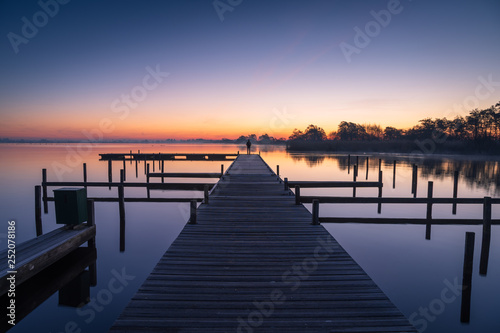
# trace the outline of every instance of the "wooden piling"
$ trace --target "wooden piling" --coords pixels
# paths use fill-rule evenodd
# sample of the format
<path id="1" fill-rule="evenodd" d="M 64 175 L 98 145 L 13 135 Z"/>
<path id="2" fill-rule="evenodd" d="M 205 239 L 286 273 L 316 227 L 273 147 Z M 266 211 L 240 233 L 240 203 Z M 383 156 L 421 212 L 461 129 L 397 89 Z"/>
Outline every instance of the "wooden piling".
<path id="1" fill-rule="evenodd" d="M 353 176 L 353 182 L 356 182 L 357 174 L 357 165 L 354 165 Z M 354 184 L 353 187 L 353 197 L 356 197 L 356 184 Z"/>
<path id="2" fill-rule="evenodd" d="M 417 194 L 417 185 L 418 169 L 416 164 L 413 164 L 412 171 L 412 193 L 414 198 L 416 198 Z"/>
<path id="3" fill-rule="evenodd" d="M 108 160 L 108 182 L 111 183 L 112 181 L 112 160 Z"/>
<path id="4" fill-rule="evenodd" d="M 120 252 L 124 252 L 125 250 L 125 217 L 124 196 L 124 187 L 125 186 L 122 185 L 118 186 L 119 206 L 120 229 L 120 244 L 119 249 L 120 247 Z"/>
<path id="5" fill-rule="evenodd" d="M 288 191 L 289 188 L 288 183 L 288 178 L 284 178 L 284 190 L 287 191 Z"/>
<path id="6" fill-rule="evenodd" d="M 457 198 L 458 192 L 458 181 L 459 173 L 458 171 L 454 171 L 453 191 L 453 198 Z M 457 204 L 455 203 L 453 203 L 452 208 L 452 214 L 455 215 L 456 215 L 457 209 Z"/>
<path id="7" fill-rule="evenodd" d="M 148 184 L 150 183 L 150 179 L 149 175 L 150 171 L 150 167 L 149 163 L 144 162 L 146 163 L 146 179 Z M 147 190 L 147 198 L 150 198 L 150 189 L 148 185 Z"/>
<path id="8" fill-rule="evenodd" d="M 126 161 L 124 158 L 123 163 L 123 168 L 124 174 L 123 178 L 125 182 L 126 179 Z"/>
<path id="9" fill-rule="evenodd" d="M 47 197 L 48 199 L 47 190 L 47 186 L 43 184 L 47 182 L 47 171 L 46 169 L 42 169 L 42 197 L 43 201 L 44 213 L 47 214 L 48 212 L 48 204 Z"/>
<path id="10" fill-rule="evenodd" d="M 432 204 L 430 200 L 434 197 L 433 196 L 433 181 L 429 181 L 428 184 L 427 198 L 429 202 L 427 203 L 426 216 L 426 221 L 427 219 L 426 226 L 426 234 L 425 238 L 428 240 L 432 239 L 431 238 L 431 231 L 432 211 Z"/>
<path id="11" fill-rule="evenodd" d="M 161 162 L 161 173 L 164 173 L 164 159 L 162 159 Z M 164 177 L 161 177 L 161 182 L 164 183 Z"/>
<path id="12" fill-rule="evenodd" d="M 359 162 L 359 156 L 356 156 L 356 160 L 355 169 L 354 169 L 356 174 L 356 178 L 358 176 Z"/>
<path id="13" fill-rule="evenodd" d="M 300 205 L 301 204 L 300 193 L 300 187 L 301 186 L 297 185 L 295 187 L 295 203 L 296 205 Z"/>
<path id="14" fill-rule="evenodd" d="M 36 184 L 35 189 L 35 217 L 36 233 L 37 237 L 42 235 L 43 231 L 42 230 L 42 212 L 41 210 L 42 206 L 41 197 L 42 199 L 41 190 L 41 186 Z"/>
<path id="15" fill-rule="evenodd" d="M 383 181 L 383 173 L 380 169 L 379 171 L 379 175 L 378 180 L 379 184 L 378 191 L 378 198 L 382 198 L 382 193 L 383 185 L 382 187 Z M 377 208 L 377 213 L 380 214 L 381 212 L 381 202 L 379 202 Z"/>
<path id="16" fill-rule="evenodd" d="M 207 206 L 209 203 L 209 187 L 210 186 L 206 185 L 204 187 L 204 202 Z"/>
<path id="17" fill-rule="evenodd" d="M 364 179 L 368 180 L 369 168 L 369 156 L 367 156 L 366 159 L 366 178 Z"/>
<path id="18" fill-rule="evenodd" d="M 130 163 L 132 166 L 132 156 L 133 154 L 131 149 L 130 152 L 130 157 L 129 155 L 130 159 Z"/>
<path id="19" fill-rule="evenodd" d="M 460 321 L 463 323 L 468 323 L 470 320 L 470 314 L 471 292 L 473 262 L 474 248 L 475 232 L 466 232 L 465 248 L 464 257 L 463 273 L 462 286 L 462 293 L 461 312 Z"/>
<path id="20" fill-rule="evenodd" d="M 138 178 L 138 162 L 139 161 L 135 160 L 135 168 L 136 178 Z"/>
<path id="21" fill-rule="evenodd" d="M 312 202 L 312 225 L 319 225 L 319 201 L 318 199 L 314 199 Z"/>
<path id="22" fill-rule="evenodd" d="M 350 154 L 349 153 L 347 158 L 348 160 L 348 175 L 350 172 L 351 158 Z"/>
<path id="23" fill-rule="evenodd" d="M 197 223 L 196 218 L 197 202 L 196 200 L 192 200 L 190 203 L 190 215 L 189 224 L 195 224 Z"/>
<path id="24" fill-rule="evenodd" d="M 492 214 L 491 205 L 491 197 L 484 197 L 483 208 L 483 222 L 482 241 L 480 263 L 480 275 L 485 276 L 487 273 L 489 257 L 490 246 L 491 238 L 491 218 Z"/>
<path id="25" fill-rule="evenodd" d="M 395 188 L 396 178 L 396 163 L 397 163 L 395 159 L 393 162 L 393 189 Z"/>
<path id="26" fill-rule="evenodd" d="M 379 170 L 380 172 L 382 169 L 382 159 L 379 159 L 379 164 L 378 162 Z"/>
<path id="27" fill-rule="evenodd" d="M 221 179 L 223 177 L 224 173 L 224 164 L 221 164 Z"/>
<path id="28" fill-rule="evenodd" d="M 86 183 L 87 181 L 87 167 L 86 163 L 83 163 L 83 182 Z M 85 188 L 87 187 L 86 185 Z"/>
<path id="29" fill-rule="evenodd" d="M 276 168 L 276 173 L 279 178 L 279 165 L 277 165 Z"/>
<path id="30" fill-rule="evenodd" d="M 156 155 L 152 154 L 152 167 L 154 173 L 155 171 L 155 156 Z"/>
<path id="31" fill-rule="evenodd" d="M 120 171 L 120 183 L 124 183 L 125 179 L 125 171 L 126 170 L 122 169 Z"/>
<path id="32" fill-rule="evenodd" d="M 87 214 L 88 218 L 87 223 L 88 226 L 92 226 L 95 225 L 95 211 L 94 200 L 90 199 L 87 199 Z M 92 286 L 96 286 L 97 284 L 97 277 L 96 264 L 94 260 L 94 263 L 90 265 L 89 266 L 90 285 Z M 88 240 L 88 247 L 90 248 L 94 248 L 95 250 L 96 246 L 95 237 L 94 237 Z"/>

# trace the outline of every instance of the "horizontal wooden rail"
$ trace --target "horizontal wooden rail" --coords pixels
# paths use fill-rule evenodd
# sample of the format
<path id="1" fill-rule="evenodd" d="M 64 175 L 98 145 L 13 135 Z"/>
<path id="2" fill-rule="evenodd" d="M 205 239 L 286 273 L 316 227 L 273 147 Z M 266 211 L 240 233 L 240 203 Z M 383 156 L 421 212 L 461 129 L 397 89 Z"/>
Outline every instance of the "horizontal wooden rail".
<path id="1" fill-rule="evenodd" d="M 425 218 L 386 218 L 382 217 L 378 218 L 342 217 L 319 217 L 319 223 L 362 223 L 385 224 L 411 224 L 424 225 L 429 224 L 436 225 L 483 225 L 483 219 L 434 219 L 429 220 Z M 492 219 L 490 224 L 500 225 L 500 219 Z"/>
<path id="2" fill-rule="evenodd" d="M 153 190 L 187 190 L 204 191 L 205 184 L 206 186 L 207 184 L 210 188 L 216 184 L 212 183 L 209 184 L 205 183 L 152 183 L 114 182 L 42 182 L 41 186 L 65 186 L 98 187 L 117 187 L 121 186 L 126 187 L 134 187 L 138 188 L 140 187 L 147 188 Z"/>
<path id="3" fill-rule="evenodd" d="M 204 198 L 124 198 L 124 202 L 192 202 L 190 201 L 195 200 L 198 202 L 202 202 Z M 94 200 L 96 202 L 119 202 L 120 198 L 106 197 L 89 197 L 88 199 Z M 55 200 L 53 197 L 49 197 L 48 196 L 47 201 L 51 202 Z"/>
<path id="4" fill-rule="evenodd" d="M 149 173 L 147 176 L 151 178 L 164 178 L 162 177 L 169 178 L 219 178 L 221 177 L 221 173 Z"/>
<path id="5" fill-rule="evenodd" d="M 110 161 L 133 160 L 157 160 L 170 160 L 174 161 L 181 160 L 204 160 L 208 161 L 219 160 L 231 160 L 227 157 L 232 157 L 236 158 L 239 154 L 193 154 L 171 153 L 173 154 L 165 153 L 108 153 L 106 154 L 99 154 L 101 158 L 99 159 L 102 161 Z"/>
<path id="6" fill-rule="evenodd" d="M 425 204 L 429 203 L 436 204 L 483 204 L 484 200 L 483 198 L 417 198 L 388 197 L 384 198 L 368 197 L 333 197 L 311 196 L 301 196 L 300 199 L 301 203 L 312 203 L 315 198 L 321 203 L 371 203 L 376 204 L 380 203 L 393 204 Z M 491 204 L 500 204 L 500 198 L 491 198 Z"/>
<path id="7" fill-rule="evenodd" d="M 299 186 L 302 188 L 336 188 L 349 187 L 347 188 L 356 187 L 374 187 L 378 188 L 383 186 L 384 183 L 371 181 L 372 182 L 342 181 L 292 181 L 288 180 L 288 186 L 293 189 L 295 186 Z"/>

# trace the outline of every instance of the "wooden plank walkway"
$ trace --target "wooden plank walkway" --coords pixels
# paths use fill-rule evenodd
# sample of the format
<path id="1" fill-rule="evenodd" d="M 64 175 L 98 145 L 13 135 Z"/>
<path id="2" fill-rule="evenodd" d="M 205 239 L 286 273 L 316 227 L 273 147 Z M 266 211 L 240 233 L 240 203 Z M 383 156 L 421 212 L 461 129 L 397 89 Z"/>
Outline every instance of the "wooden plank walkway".
<path id="1" fill-rule="evenodd" d="M 302 205 L 296 205 L 293 194 L 287 191 L 274 173 L 258 155 L 240 155 L 211 193 L 208 205 L 203 204 L 198 208 L 197 224 L 187 224 L 114 324 L 111 332 L 417 332 L 402 314 L 362 269 L 321 225 L 311 225 L 311 213 Z"/>

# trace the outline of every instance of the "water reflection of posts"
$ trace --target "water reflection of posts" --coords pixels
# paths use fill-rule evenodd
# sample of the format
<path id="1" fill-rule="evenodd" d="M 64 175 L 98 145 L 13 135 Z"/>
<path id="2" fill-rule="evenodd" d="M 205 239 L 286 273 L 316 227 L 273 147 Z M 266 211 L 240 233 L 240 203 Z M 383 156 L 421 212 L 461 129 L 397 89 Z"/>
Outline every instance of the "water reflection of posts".
<path id="1" fill-rule="evenodd" d="M 397 163 L 395 159 L 393 162 L 393 189 L 395 188 L 396 176 L 396 163 Z"/>
<path id="2" fill-rule="evenodd" d="M 464 259 L 463 274 L 462 287 L 462 293 L 461 312 L 460 321 L 463 323 L 468 323 L 470 320 L 470 314 L 471 292 L 472 276 L 473 262 L 474 246 L 475 232 L 466 232 L 465 248 Z"/>
<path id="3" fill-rule="evenodd" d="M 350 164 L 351 161 L 350 154 L 348 154 L 348 159 L 347 157 L 348 161 L 348 175 L 350 172 L 350 166 L 351 162 Z"/>
<path id="4" fill-rule="evenodd" d="M 426 218 L 426 234 L 425 238 L 428 240 L 432 239 L 431 238 L 431 232 L 432 212 L 432 203 L 431 201 L 433 197 L 433 182 L 429 180 L 428 185 L 427 197 L 428 201 L 427 203 Z"/>
<path id="5" fill-rule="evenodd" d="M 355 169 L 354 168 L 355 172 L 357 178 L 358 175 L 359 161 L 359 156 L 356 156 L 356 160 Z"/>
<path id="6" fill-rule="evenodd" d="M 42 207 L 41 198 L 41 186 L 36 184 L 35 189 L 35 215 L 36 233 L 37 237 L 41 235 L 42 235 L 42 218 L 41 205 Z"/>
<path id="7" fill-rule="evenodd" d="M 383 180 L 383 173 L 380 169 L 379 171 L 379 176 L 378 180 L 379 184 L 378 189 L 378 198 L 382 198 Z M 381 207 L 382 203 L 380 202 L 379 201 L 377 209 L 377 213 L 380 214 L 381 212 Z"/>
<path id="8" fill-rule="evenodd" d="M 161 162 L 161 173 L 164 173 L 164 159 L 162 159 Z M 161 178 L 161 182 L 164 183 L 164 178 L 163 175 Z"/>
<path id="9" fill-rule="evenodd" d="M 353 176 L 353 182 L 356 182 L 357 175 L 357 171 L 358 165 L 354 165 Z M 356 197 L 356 184 L 353 184 L 353 197 Z"/>
<path id="10" fill-rule="evenodd" d="M 482 242 L 480 262 L 480 275 L 485 275 L 487 274 L 489 255 L 491 236 L 491 197 L 485 197 L 483 205 L 483 223 Z"/>
<path id="11" fill-rule="evenodd" d="M 47 196 L 48 198 L 47 191 L 47 187 L 44 183 L 48 182 L 47 181 L 47 171 L 46 169 L 42 169 L 42 186 L 44 213 L 47 214 L 48 212 L 48 205 Z"/>
<path id="12" fill-rule="evenodd" d="M 146 178 L 147 184 L 151 183 L 150 182 L 150 175 L 149 177 L 150 170 L 150 166 L 148 162 L 147 164 L 145 160 L 146 172 Z M 150 190 L 149 185 L 147 188 L 147 197 L 149 200 L 150 196 Z"/>
<path id="13" fill-rule="evenodd" d="M 124 170 L 120 170 L 120 181 L 121 185 L 118 186 L 119 207 L 120 229 L 120 252 L 124 252 L 125 250 L 125 218 L 124 197 L 124 188 L 123 184 L 124 178 Z"/>
<path id="14" fill-rule="evenodd" d="M 108 182 L 111 183 L 112 181 L 112 160 L 110 160 L 112 159 L 108 160 Z M 111 186 L 109 186 L 109 189 L 111 189 Z"/>
<path id="15" fill-rule="evenodd" d="M 458 190 L 458 178 L 459 174 L 458 171 L 454 171 L 453 196 L 454 200 L 455 199 L 457 198 Z M 457 204 L 455 203 L 453 203 L 452 208 L 452 214 L 455 215 L 457 210 Z"/>

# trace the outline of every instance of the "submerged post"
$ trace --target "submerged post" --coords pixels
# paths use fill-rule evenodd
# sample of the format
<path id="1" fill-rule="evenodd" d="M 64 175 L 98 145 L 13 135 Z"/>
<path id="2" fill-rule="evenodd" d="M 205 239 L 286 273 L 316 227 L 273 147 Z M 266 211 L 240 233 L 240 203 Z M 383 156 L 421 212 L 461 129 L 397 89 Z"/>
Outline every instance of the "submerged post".
<path id="1" fill-rule="evenodd" d="M 461 315 L 459 320 L 463 323 L 468 323 L 470 319 L 471 287 L 472 280 L 473 260 L 474 248 L 475 232 L 466 232 L 464 259 L 463 271 L 462 288 Z"/>
<path id="2" fill-rule="evenodd" d="M 383 172 L 379 170 L 379 176 L 378 180 L 379 184 L 378 189 L 378 198 L 382 198 L 383 180 Z M 381 212 L 381 202 L 379 202 L 378 204 L 377 211 L 379 215 Z"/>
<path id="3" fill-rule="evenodd" d="M 195 200 L 191 200 L 190 205 L 190 215 L 189 224 L 195 224 L 197 223 L 196 219 L 197 215 L 196 209 L 197 211 L 197 201 Z"/>
<path id="4" fill-rule="evenodd" d="M 42 197 L 43 201 L 44 213 L 47 214 L 48 212 L 48 205 L 47 196 L 48 198 L 47 191 L 47 187 L 45 184 L 47 181 L 47 171 L 46 169 L 42 169 Z"/>
<path id="5" fill-rule="evenodd" d="M 491 197 L 484 197 L 483 208 L 483 222 L 482 241 L 480 263 L 480 275 L 486 275 L 487 273 L 489 257 L 490 244 L 491 240 L 491 217 L 492 213 L 491 206 Z"/>
<path id="6" fill-rule="evenodd" d="M 453 198 L 456 199 L 458 194 L 458 181 L 459 173 L 458 171 L 454 171 L 454 175 L 453 190 Z M 455 215 L 457 211 L 457 204 L 455 203 L 453 203 L 452 208 L 452 214 Z"/>
<path id="7" fill-rule="evenodd" d="M 317 199 L 313 199 L 312 204 L 312 225 L 319 225 L 319 200 Z"/>
<path id="8" fill-rule="evenodd" d="M 42 235 L 43 231 L 42 230 L 42 214 L 41 209 L 42 205 L 41 200 L 41 186 L 36 184 L 35 189 L 35 217 L 36 233 L 37 237 Z"/>
<path id="9" fill-rule="evenodd" d="M 126 251 L 125 250 L 125 218 L 124 197 L 124 188 L 123 184 L 118 186 L 119 206 L 120 230 L 120 252 Z"/>
<path id="10" fill-rule="evenodd" d="M 209 187 L 210 186 L 206 185 L 204 187 L 204 202 L 207 206 L 209 203 Z"/>
<path id="11" fill-rule="evenodd" d="M 353 188 L 353 197 L 356 197 L 356 186 L 357 170 L 357 165 L 354 165 L 353 176 L 353 183 L 354 181 Z"/>
<path id="12" fill-rule="evenodd" d="M 393 189 L 395 188 L 396 176 L 396 163 L 397 163 L 395 159 L 393 162 Z"/>
<path id="13" fill-rule="evenodd" d="M 429 181 L 428 184 L 427 198 L 428 200 L 427 204 L 426 217 L 426 239 L 429 240 L 431 239 L 431 230 L 432 210 L 432 203 L 431 201 L 433 197 L 433 181 Z"/>
<path id="14" fill-rule="evenodd" d="M 301 204 L 300 191 L 300 187 L 301 186 L 297 185 L 295 187 L 295 203 L 296 205 L 300 205 Z"/>

